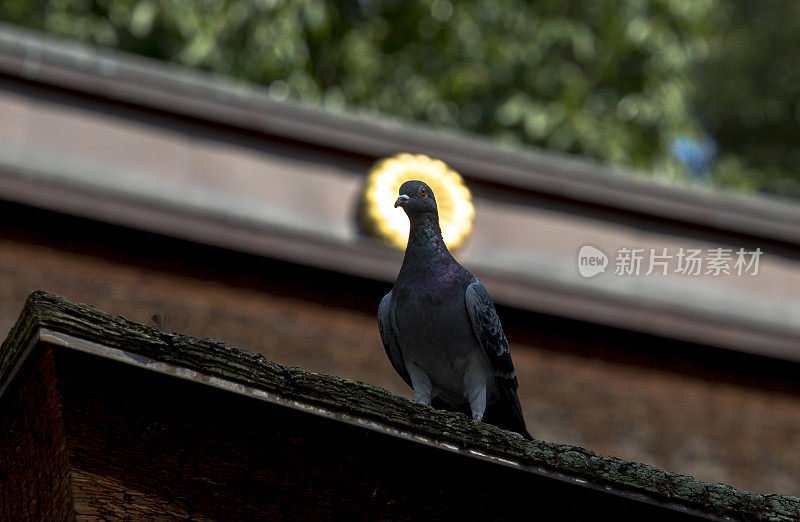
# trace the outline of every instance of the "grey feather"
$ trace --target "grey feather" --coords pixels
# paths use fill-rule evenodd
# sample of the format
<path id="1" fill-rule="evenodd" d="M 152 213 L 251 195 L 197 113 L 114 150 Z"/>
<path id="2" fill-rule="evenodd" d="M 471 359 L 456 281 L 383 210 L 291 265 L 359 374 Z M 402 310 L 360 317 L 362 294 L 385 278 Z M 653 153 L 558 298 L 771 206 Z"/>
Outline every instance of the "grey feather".
<path id="1" fill-rule="evenodd" d="M 504 334 L 501 323 L 491 298 L 483 285 L 477 280 L 468 285 L 465 293 L 466 305 L 475 335 L 484 350 L 489 358 L 494 376 L 508 381 L 507 385 L 517 388 L 517 382 L 516 375 L 511 358 L 507 340 Z"/>
<path id="2" fill-rule="evenodd" d="M 380 303 L 378 313 L 378 320 L 380 336 L 386 352 L 394 369 L 409 386 L 412 386 L 396 337 L 394 329 L 394 320 L 393 305 L 391 297 L 392 293 L 390 292 L 383 297 Z"/>

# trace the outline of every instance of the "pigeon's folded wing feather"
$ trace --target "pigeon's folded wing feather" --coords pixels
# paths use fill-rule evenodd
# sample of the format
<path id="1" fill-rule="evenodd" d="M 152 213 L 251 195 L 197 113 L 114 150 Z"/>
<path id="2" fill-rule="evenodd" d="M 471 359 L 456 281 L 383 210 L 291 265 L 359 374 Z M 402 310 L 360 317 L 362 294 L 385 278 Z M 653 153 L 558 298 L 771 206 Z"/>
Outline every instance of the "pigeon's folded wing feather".
<path id="1" fill-rule="evenodd" d="M 477 280 L 467 286 L 465 294 L 466 306 L 474 333 L 479 343 L 486 353 L 489 359 L 494 376 L 503 384 L 516 391 L 517 385 L 517 379 L 511 358 L 507 340 L 504 334 L 501 323 L 493 303 L 488 293 L 482 284 Z"/>
<path id="2" fill-rule="evenodd" d="M 391 296 L 391 291 L 380 302 L 378 313 L 378 321 L 380 334 L 383 345 L 393 367 L 405 382 L 410 386 L 412 385 L 397 339 L 394 326 L 394 314 Z"/>
<path id="3" fill-rule="evenodd" d="M 488 293 L 481 283 L 476 280 L 467 287 L 465 294 L 467 311 L 470 318 L 475 336 L 488 357 L 499 391 L 499 400 L 487 408 L 485 420 L 499 426 L 519 433 L 528 440 L 533 440 L 526 428 L 523 414 L 517 393 L 518 384 L 507 341 L 493 303 Z"/>

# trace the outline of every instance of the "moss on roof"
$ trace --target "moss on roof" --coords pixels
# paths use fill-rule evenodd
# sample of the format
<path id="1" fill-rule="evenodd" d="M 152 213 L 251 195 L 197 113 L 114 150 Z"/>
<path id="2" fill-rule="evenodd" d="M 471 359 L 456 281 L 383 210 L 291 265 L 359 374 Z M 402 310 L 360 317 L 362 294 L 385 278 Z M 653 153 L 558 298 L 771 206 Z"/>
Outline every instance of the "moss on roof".
<path id="1" fill-rule="evenodd" d="M 205 374 L 209 377 L 222 378 L 265 391 L 280 397 L 369 420 L 412 434 L 509 460 L 544 471 L 581 479 L 594 484 L 678 505 L 714 516 L 749 520 L 800 521 L 800 499 L 786 496 L 754 494 L 725 485 L 698 481 L 688 476 L 668 472 L 645 464 L 597 455 L 583 448 L 537 440 L 528 443 L 518 435 L 487 424 L 475 424 L 461 414 L 434 411 L 372 385 L 284 366 L 267 360 L 264 356 L 211 340 L 163 332 L 152 326 L 131 321 L 123 317 L 109 314 L 87 305 L 73 303 L 41 290 L 30 295 L 20 316 L 0 349 L 0 386 L 5 382 L 18 359 L 39 328 L 43 328 Z"/>

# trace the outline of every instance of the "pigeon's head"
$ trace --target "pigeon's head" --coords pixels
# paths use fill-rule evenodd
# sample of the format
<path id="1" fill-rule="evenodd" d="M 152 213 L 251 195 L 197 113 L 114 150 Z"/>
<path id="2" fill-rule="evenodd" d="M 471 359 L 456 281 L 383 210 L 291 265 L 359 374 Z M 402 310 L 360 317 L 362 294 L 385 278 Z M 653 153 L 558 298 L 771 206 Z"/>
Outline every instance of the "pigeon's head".
<path id="1" fill-rule="evenodd" d="M 409 217 L 415 216 L 427 213 L 437 214 L 437 206 L 433 192 L 427 184 L 421 181 L 413 180 L 402 184 L 399 190 L 399 196 L 394 204 L 395 208 L 401 206 Z"/>

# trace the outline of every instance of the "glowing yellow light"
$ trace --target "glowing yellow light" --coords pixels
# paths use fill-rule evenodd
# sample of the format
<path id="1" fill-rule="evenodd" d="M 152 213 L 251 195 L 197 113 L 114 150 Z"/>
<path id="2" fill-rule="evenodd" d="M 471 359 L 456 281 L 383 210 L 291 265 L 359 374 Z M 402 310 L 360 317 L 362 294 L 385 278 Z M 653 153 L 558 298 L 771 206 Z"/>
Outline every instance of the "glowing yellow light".
<path id="1" fill-rule="evenodd" d="M 404 153 L 379 161 L 369 173 L 365 193 L 365 216 L 369 226 L 381 237 L 393 246 L 404 249 L 408 240 L 409 220 L 401 208 L 394 208 L 394 203 L 398 196 L 399 187 L 407 180 L 421 180 L 428 184 L 434 192 L 438 208 L 441 228 L 444 241 L 450 249 L 456 249 L 468 236 L 472 229 L 474 210 L 470 191 L 465 185 L 461 176 L 450 168 L 443 162 L 424 155 L 415 155 Z"/>

